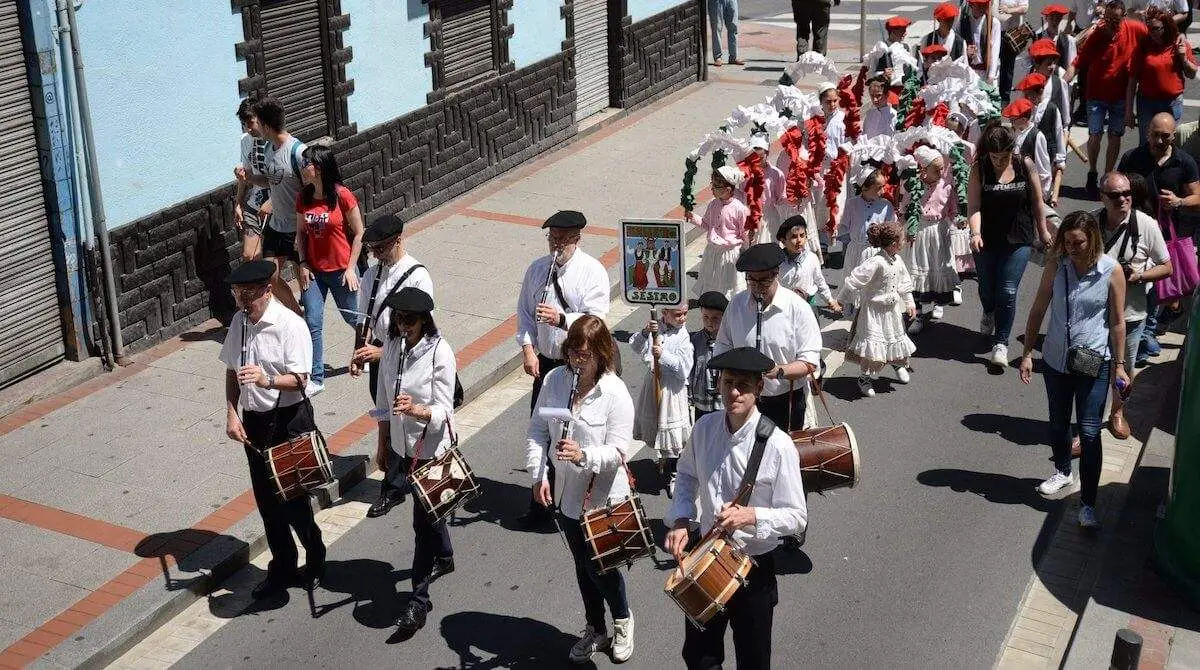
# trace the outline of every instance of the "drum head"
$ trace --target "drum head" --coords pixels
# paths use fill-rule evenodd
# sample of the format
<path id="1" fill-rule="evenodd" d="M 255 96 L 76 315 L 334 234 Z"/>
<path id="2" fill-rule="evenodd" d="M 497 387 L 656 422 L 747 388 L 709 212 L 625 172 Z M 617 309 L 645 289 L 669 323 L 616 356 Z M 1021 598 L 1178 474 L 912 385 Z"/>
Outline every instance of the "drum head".
<path id="1" fill-rule="evenodd" d="M 845 428 L 848 439 L 854 466 L 853 473 L 853 477 L 851 481 L 850 488 L 856 486 L 860 478 L 860 470 L 861 462 L 856 437 L 851 427 L 845 421 L 840 424 Z"/>

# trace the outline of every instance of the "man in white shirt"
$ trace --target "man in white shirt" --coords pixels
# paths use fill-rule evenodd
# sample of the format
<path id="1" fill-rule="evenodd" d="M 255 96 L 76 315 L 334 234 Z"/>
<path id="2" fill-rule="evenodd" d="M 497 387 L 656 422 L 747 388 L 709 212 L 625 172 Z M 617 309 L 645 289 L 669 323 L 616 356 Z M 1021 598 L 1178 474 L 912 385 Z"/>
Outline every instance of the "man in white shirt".
<path id="1" fill-rule="evenodd" d="M 375 400 L 378 391 L 380 363 L 383 349 L 379 333 L 387 332 L 391 311 L 385 303 L 388 297 L 407 287 L 418 288 L 433 298 L 433 281 L 427 269 L 406 252 L 402 237 L 405 221 L 392 214 L 385 214 L 372 219 L 363 235 L 363 244 L 378 260 L 377 264 L 368 269 L 361 280 L 357 306 L 358 318 L 356 343 L 349 367 L 351 377 L 360 377 L 364 368 L 368 369 L 368 391 Z M 373 518 L 386 514 L 396 503 L 401 502 L 408 487 L 406 474 L 394 469 L 393 476 L 381 482 L 380 499 L 367 511 L 367 516 Z"/>
<path id="2" fill-rule="evenodd" d="M 798 452 L 790 439 L 780 428 L 761 421 L 755 401 L 764 388 L 763 373 L 775 368 L 775 362 L 751 347 L 739 347 L 715 356 L 709 362 L 710 369 L 720 370 L 719 386 L 725 409 L 702 417 L 694 426 L 688 446 L 680 457 L 675 496 L 663 522 L 670 528 L 664 546 L 678 562 L 683 560 L 689 540 L 689 529 L 696 525 L 702 535 L 717 527 L 755 559 L 744 586 L 740 586 L 723 609 L 705 624 L 704 629 L 687 624 L 682 654 L 687 668 L 720 668 L 725 658 L 724 641 L 727 626 L 732 627 L 737 668 L 770 668 L 773 613 L 778 594 L 773 550 L 783 538 L 804 532 L 808 522 Z"/>
<path id="3" fill-rule="evenodd" d="M 1160 227 L 1155 220 L 1132 207 L 1132 193 L 1129 179 L 1121 172 L 1112 172 L 1105 175 L 1099 184 L 1103 208 L 1096 213 L 1105 243 L 1105 252 L 1120 264 L 1126 277 L 1125 325 L 1126 329 L 1126 352 L 1113 352 L 1113 360 L 1124 365 L 1131 375 L 1147 314 L 1147 283 L 1169 277 L 1174 271 Z M 1123 415 L 1124 397 L 1114 392 L 1108 422 L 1110 431 L 1120 440 L 1129 435 L 1128 425 Z"/>
<path id="4" fill-rule="evenodd" d="M 969 64 L 992 86 L 999 86 L 1000 58 L 1000 46 L 1002 31 L 1000 20 L 992 15 L 990 28 L 987 19 L 990 0 L 968 0 L 969 12 L 967 16 L 967 25 L 963 37 L 967 43 L 966 50 Z M 1000 91 L 1002 97 L 1007 91 Z"/>
<path id="5" fill-rule="evenodd" d="M 583 213 L 565 210 L 553 214 L 541 227 L 546 230 L 550 253 L 533 261 L 523 279 L 518 299 L 516 343 L 521 347 L 524 371 L 533 378 L 530 406 L 531 412 L 536 403 L 544 377 L 550 370 L 565 364 L 561 347 L 571 323 L 586 313 L 605 319 L 610 306 L 610 285 L 607 271 L 599 261 L 579 248 L 581 233 L 587 222 Z M 520 521 L 527 525 L 547 522 L 552 518 L 547 508 L 531 498 L 529 511 Z"/>
<path id="6" fill-rule="evenodd" d="M 312 343 L 305 320 L 272 298 L 270 286 L 276 267 L 271 261 L 257 260 L 243 263 L 225 280 L 232 285 L 240 311 L 234 316 L 219 356 L 227 368 L 225 386 L 228 438 L 244 444 L 254 494 L 272 556 L 265 580 L 252 590 L 253 597 L 260 598 L 279 593 L 297 581 L 298 552 L 292 538 L 293 529 L 307 553 L 305 575 L 310 589 L 322 574 L 326 552 L 307 495 L 282 503 L 276 498 L 269 468 L 262 451 L 315 429 L 310 405 L 302 395 L 311 369 Z"/>

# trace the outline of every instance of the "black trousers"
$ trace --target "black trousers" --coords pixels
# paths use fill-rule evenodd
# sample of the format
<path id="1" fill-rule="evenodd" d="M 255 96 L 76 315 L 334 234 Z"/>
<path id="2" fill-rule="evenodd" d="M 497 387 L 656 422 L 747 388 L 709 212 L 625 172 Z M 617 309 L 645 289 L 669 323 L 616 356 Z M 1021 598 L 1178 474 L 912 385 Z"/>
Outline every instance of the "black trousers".
<path id="1" fill-rule="evenodd" d="M 685 637 L 682 655 L 688 670 L 720 670 L 725 659 L 724 640 L 727 626 L 732 628 L 737 670 L 770 670 L 771 656 L 773 610 L 778 602 L 778 594 L 774 552 L 754 557 L 757 563 L 748 573 L 747 585 L 738 589 L 722 612 L 713 617 L 702 630 L 689 622 L 685 622 Z"/>
<path id="2" fill-rule="evenodd" d="M 531 395 L 530 410 L 531 416 L 535 406 L 546 374 L 558 367 L 565 365 L 565 359 L 550 359 L 538 353 L 539 375 L 534 378 Z M 549 513 L 548 509 L 539 503 L 531 492 L 529 507 L 530 514 L 536 515 Z M 552 495 L 555 488 L 556 475 L 554 467 L 551 463 L 548 469 L 548 479 Z M 556 438 L 551 436 L 552 443 Z"/>
<path id="3" fill-rule="evenodd" d="M 1003 101 L 1008 102 L 1010 98 L 1010 94 L 1013 84 L 1013 80 L 1015 68 L 1015 60 L 1018 55 L 1016 51 L 1011 48 L 1006 40 L 1001 39 L 1000 54 L 1000 62 L 998 84 L 998 91 Z"/>
<path id="4" fill-rule="evenodd" d="M 447 524 L 443 521 L 439 522 L 426 512 L 421 504 L 415 498 L 412 505 L 413 513 L 412 523 L 414 532 L 414 553 L 411 574 L 413 589 L 411 599 L 425 605 L 429 603 L 429 580 L 435 560 L 454 557 Z M 416 460 L 412 468 L 423 466 L 431 459 Z M 406 475 L 411 472 L 411 468 L 405 468 Z"/>
<path id="5" fill-rule="evenodd" d="M 580 521 L 559 513 L 555 516 L 564 538 L 572 555 L 577 581 L 585 611 L 585 621 L 597 632 L 605 632 L 607 628 L 605 616 L 605 604 L 614 619 L 624 619 L 630 616 L 624 579 L 619 569 L 611 570 L 603 574 L 599 574 L 593 564 L 588 546 Z"/>
<path id="6" fill-rule="evenodd" d="M 804 423 L 804 417 L 806 404 L 805 393 L 806 384 L 801 381 L 790 393 L 786 392 L 776 396 L 759 396 L 757 403 L 757 408 L 761 413 L 769 418 L 784 432 L 791 430 L 802 430 Z"/>
<path id="7" fill-rule="evenodd" d="M 812 50 L 824 55 L 827 50 L 828 27 L 830 22 L 831 0 L 791 0 L 793 16 L 796 25 L 797 55 L 801 55 L 801 44 Z"/>
<path id="8" fill-rule="evenodd" d="M 309 499 L 306 495 L 282 504 L 276 497 L 270 480 L 269 467 L 263 456 L 255 447 L 245 447 L 253 492 L 261 518 L 272 557 L 268 567 L 268 575 L 286 578 L 296 571 L 298 563 L 298 552 L 291 534 L 293 529 L 306 551 L 310 565 L 323 561 L 326 553 L 319 528 L 315 522 Z M 268 447 L 284 441 L 290 437 L 288 427 L 301 407 L 301 403 L 267 412 L 244 411 L 242 421 L 251 445 Z M 275 419 L 275 429 L 271 431 L 273 414 Z"/>

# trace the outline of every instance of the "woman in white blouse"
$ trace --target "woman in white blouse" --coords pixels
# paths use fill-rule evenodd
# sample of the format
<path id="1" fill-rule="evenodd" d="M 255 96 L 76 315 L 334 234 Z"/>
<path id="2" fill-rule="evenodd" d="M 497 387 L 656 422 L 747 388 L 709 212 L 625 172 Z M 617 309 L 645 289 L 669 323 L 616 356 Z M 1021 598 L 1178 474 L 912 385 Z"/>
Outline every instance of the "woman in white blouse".
<path id="1" fill-rule="evenodd" d="M 594 568 L 579 520 L 585 510 L 600 508 L 631 493 L 626 459 L 630 455 L 635 406 L 625 384 L 613 373 L 617 352 L 608 328 L 600 318 L 584 314 L 571 325 L 562 348 L 568 364 L 547 373 L 529 425 L 525 465 L 532 478 L 535 499 L 549 508 L 555 499 L 547 474 L 548 462 L 556 470 L 558 509 L 557 522 L 574 559 L 576 575 L 585 610 L 586 627 L 569 654 L 574 663 L 586 663 L 592 654 L 611 648 L 614 661 L 623 662 L 632 656 L 634 622 L 628 604 L 623 577 L 616 569 L 601 575 Z M 551 415 L 568 407 L 572 417 L 565 439 L 562 419 Z M 613 618 L 614 635 L 609 638 L 605 617 L 605 604 Z"/>
<path id="2" fill-rule="evenodd" d="M 435 304 L 429 294 L 415 287 L 406 287 L 388 297 L 384 303 L 390 310 L 388 329 L 380 363 L 380 382 L 377 388 L 375 417 L 378 421 L 377 458 L 391 476 L 401 468 L 409 472 L 443 453 L 453 442 L 453 396 L 456 372 L 456 359 L 451 347 L 439 334 L 431 314 Z M 454 570 L 453 551 L 446 522 L 436 522 L 414 499 L 413 509 L 414 553 L 411 573 L 413 592 L 396 624 L 402 629 L 414 632 L 424 626 L 430 606 L 429 585 L 433 580 Z"/>

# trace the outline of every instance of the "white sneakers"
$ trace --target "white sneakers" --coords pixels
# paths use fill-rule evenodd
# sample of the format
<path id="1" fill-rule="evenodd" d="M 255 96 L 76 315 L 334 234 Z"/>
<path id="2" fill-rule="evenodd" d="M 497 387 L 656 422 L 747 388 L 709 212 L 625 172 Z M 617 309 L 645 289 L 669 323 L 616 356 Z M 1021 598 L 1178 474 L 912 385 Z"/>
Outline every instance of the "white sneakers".
<path id="1" fill-rule="evenodd" d="M 1097 529 L 1101 527 L 1096 515 L 1094 507 L 1087 505 L 1081 505 L 1078 514 L 1078 523 L 1081 528 L 1090 529 Z"/>
<path id="2" fill-rule="evenodd" d="M 909 371 L 906 366 L 895 366 L 897 381 L 902 384 L 908 384 L 911 380 L 911 376 Z"/>
<path id="3" fill-rule="evenodd" d="M 869 376 L 863 375 L 858 377 L 857 381 L 857 385 L 860 392 L 864 397 L 875 397 L 875 391 L 873 387 L 872 380 Z"/>
<path id="4" fill-rule="evenodd" d="M 1074 474 L 1064 474 L 1056 470 L 1054 474 L 1048 479 L 1043 482 L 1037 487 L 1037 491 L 1043 495 L 1052 495 L 1074 484 Z M 1082 518 L 1082 509 L 1081 511 L 1081 520 Z"/>
<path id="5" fill-rule="evenodd" d="M 952 296 L 950 304 L 953 306 L 958 306 L 962 304 L 963 300 L 963 296 L 961 288 L 953 288 Z"/>
<path id="6" fill-rule="evenodd" d="M 944 314 L 944 307 L 939 304 L 933 307 L 931 314 L 932 319 L 939 320 L 943 318 Z"/>
<path id="7" fill-rule="evenodd" d="M 983 313 L 980 323 L 979 331 L 982 335 L 989 336 L 993 335 L 995 331 L 995 327 L 994 314 L 988 313 Z"/>
<path id="8" fill-rule="evenodd" d="M 991 364 L 1002 368 L 1007 366 L 1009 362 L 1007 345 L 997 344 L 992 348 L 989 360 Z"/>
<path id="9" fill-rule="evenodd" d="M 324 391 L 324 384 L 310 381 L 306 384 L 305 393 L 310 399 L 315 396 Z"/>
<path id="10" fill-rule="evenodd" d="M 606 635 L 595 631 L 593 627 L 589 625 L 581 633 L 581 639 L 570 649 L 570 659 L 573 663 L 580 664 L 587 663 L 593 654 L 608 649 L 613 641 Z M 632 640 L 629 645 L 632 647 Z"/>
<path id="11" fill-rule="evenodd" d="M 676 483 L 677 475 L 674 471 L 669 475 L 666 489 L 666 493 L 668 498 L 673 499 Z"/>
<path id="12" fill-rule="evenodd" d="M 629 617 L 624 619 L 614 619 L 614 636 L 611 643 L 612 658 L 614 662 L 621 663 L 627 661 L 632 656 L 634 649 L 634 620 L 631 611 Z"/>

